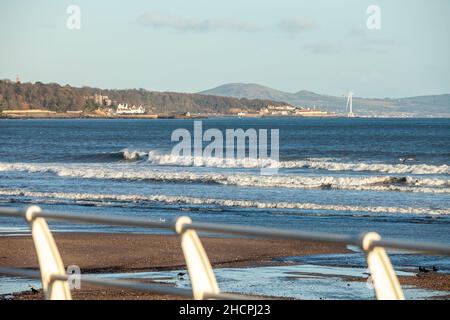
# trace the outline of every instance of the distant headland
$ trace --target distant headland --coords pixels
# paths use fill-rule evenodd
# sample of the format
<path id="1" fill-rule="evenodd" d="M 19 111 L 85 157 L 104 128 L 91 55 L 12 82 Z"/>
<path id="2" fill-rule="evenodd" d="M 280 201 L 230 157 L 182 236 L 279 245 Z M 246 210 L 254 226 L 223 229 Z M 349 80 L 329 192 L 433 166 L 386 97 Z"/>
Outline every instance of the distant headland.
<path id="1" fill-rule="evenodd" d="M 0 80 L 0 116 L 10 118 L 72 118 L 89 117 L 146 118 L 170 118 L 174 117 L 183 118 L 200 117 L 208 115 L 236 115 L 240 113 L 253 113 L 269 106 L 279 106 L 286 105 L 286 103 L 262 99 L 249 99 L 197 94 L 169 92 L 156 92 L 142 89 L 106 90 L 97 88 L 85 87 L 78 88 L 67 85 L 63 86 L 55 83 L 44 84 L 40 82 L 32 83 L 21 83 L 20 81 Z"/>
<path id="2" fill-rule="evenodd" d="M 54 83 L 23 83 L 18 80 L 0 80 L 0 118 L 142 118 L 146 119 L 163 118 L 201 118 L 211 116 L 265 117 L 271 116 L 320 117 L 333 117 L 345 114 L 346 98 L 319 94 L 305 90 L 294 93 L 288 93 L 255 84 L 245 84 L 239 83 L 223 85 L 216 88 L 196 93 L 160 92 L 141 89 L 104 89 L 89 87 L 76 87 Z M 427 96 L 394 99 L 370 99 L 354 97 L 353 101 L 356 114 L 366 117 L 450 117 L 450 94 Z"/>

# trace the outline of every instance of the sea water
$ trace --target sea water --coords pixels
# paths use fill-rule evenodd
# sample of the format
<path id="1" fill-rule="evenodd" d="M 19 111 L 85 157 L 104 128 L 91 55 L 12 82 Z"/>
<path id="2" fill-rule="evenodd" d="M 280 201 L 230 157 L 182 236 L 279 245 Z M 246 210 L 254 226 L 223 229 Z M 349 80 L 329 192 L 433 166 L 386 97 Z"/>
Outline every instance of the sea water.
<path id="1" fill-rule="evenodd" d="M 193 120 L 105 120 L 0 120 L 0 206 L 19 207 L 35 204 L 47 209 L 77 213 L 129 216 L 168 220 L 186 214 L 196 221 L 202 221 L 301 230 L 358 234 L 373 230 L 385 237 L 450 244 L 450 119 L 317 119 L 283 118 L 242 119 L 234 118 L 212 118 L 203 120 L 203 128 L 232 129 L 279 129 L 279 174 L 261 176 L 259 160 L 223 162 L 207 158 L 199 167 L 190 158 L 172 155 L 171 133 L 180 127 L 193 131 Z M 53 222 L 49 226 L 56 231 L 113 232 L 137 232 L 160 233 L 165 231 Z M 0 234 L 21 234 L 27 232 L 27 227 L 21 219 L 0 218 Z"/>

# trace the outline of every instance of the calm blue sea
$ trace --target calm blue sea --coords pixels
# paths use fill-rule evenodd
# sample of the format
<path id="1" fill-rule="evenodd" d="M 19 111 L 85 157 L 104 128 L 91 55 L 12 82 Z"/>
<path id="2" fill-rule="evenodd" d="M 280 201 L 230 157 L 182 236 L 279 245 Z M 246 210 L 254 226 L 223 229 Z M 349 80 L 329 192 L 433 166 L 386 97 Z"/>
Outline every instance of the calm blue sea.
<path id="1" fill-rule="evenodd" d="M 169 152 L 175 143 L 170 139 L 173 130 L 179 128 L 194 129 L 192 120 L 0 120 L 0 206 L 19 207 L 36 204 L 46 209 L 85 213 L 171 219 L 180 215 L 190 215 L 194 220 L 306 230 L 353 233 L 376 231 L 385 236 L 390 237 L 450 243 L 450 119 L 301 119 L 273 118 L 257 119 L 213 118 L 203 120 L 203 129 L 214 128 L 222 130 L 239 128 L 280 129 L 280 169 L 277 175 L 261 176 L 257 161 L 237 162 L 221 165 L 214 161 L 207 161 L 201 166 L 193 166 L 191 159 L 172 157 Z M 62 223 L 51 223 L 52 229 L 63 231 L 119 232 L 129 230 L 117 227 L 78 225 Z M 22 220 L 0 218 L 0 233 L 24 233 L 28 229 Z M 400 158 L 411 158 L 403 164 Z M 155 229 L 146 232 L 161 232 Z"/>

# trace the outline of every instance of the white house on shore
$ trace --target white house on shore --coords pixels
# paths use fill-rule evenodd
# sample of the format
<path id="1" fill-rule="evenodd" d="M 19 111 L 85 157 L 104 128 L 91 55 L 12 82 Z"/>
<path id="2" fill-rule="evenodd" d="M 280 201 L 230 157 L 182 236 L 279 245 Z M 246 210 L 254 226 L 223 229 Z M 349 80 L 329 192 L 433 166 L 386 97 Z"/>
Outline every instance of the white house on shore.
<path id="1" fill-rule="evenodd" d="M 137 114 L 145 114 L 146 111 L 144 107 L 141 105 L 138 107 L 134 106 L 129 107 L 128 104 L 120 104 L 117 106 L 116 113 L 117 114 L 126 114 L 130 115 Z"/>

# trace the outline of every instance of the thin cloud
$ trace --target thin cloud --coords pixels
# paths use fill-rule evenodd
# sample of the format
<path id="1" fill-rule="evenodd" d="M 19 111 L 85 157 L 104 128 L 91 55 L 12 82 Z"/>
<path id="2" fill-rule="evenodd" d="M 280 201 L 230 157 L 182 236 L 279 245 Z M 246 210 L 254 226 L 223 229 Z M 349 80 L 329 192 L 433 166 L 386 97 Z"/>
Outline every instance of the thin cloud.
<path id="1" fill-rule="evenodd" d="M 176 16 L 165 15 L 153 12 L 147 12 L 138 17 L 137 20 L 138 25 L 159 29 L 170 29 L 180 31 L 202 32 L 216 30 L 221 30 L 240 31 L 251 32 L 259 30 L 259 27 L 240 20 L 230 19 L 226 18 L 220 19 L 221 18 L 199 19 Z"/>
<path id="2" fill-rule="evenodd" d="M 287 33 L 292 34 L 297 34 L 310 30 L 315 29 L 319 26 L 316 22 L 311 19 L 307 17 L 293 17 L 289 18 L 286 18 L 280 21 L 278 25 L 281 30 Z"/>
<path id="3" fill-rule="evenodd" d="M 328 43 L 310 43 L 312 44 L 307 44 L 302 46 L 303 49 L 313 54 L 321 54 L 326 55 L 331 54 L 335 54 L 340 52 L 340 47 L 334 44 Z"/>
<path id="4" fill-rule="evenodd" d="M 400 47 L 405 45 L 404 41 L 390 37 L 386 37 L 385 34 L 377 30 L 369 30 L 366 28 L 352 28 L 348 30 L 348 36 L 355 40 L 360 50 L 370 50 L 375 51 L 379 53 L 384 53 L 396 47 Z"/>

